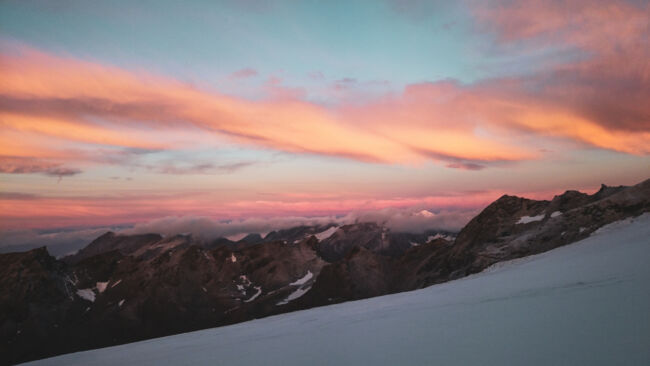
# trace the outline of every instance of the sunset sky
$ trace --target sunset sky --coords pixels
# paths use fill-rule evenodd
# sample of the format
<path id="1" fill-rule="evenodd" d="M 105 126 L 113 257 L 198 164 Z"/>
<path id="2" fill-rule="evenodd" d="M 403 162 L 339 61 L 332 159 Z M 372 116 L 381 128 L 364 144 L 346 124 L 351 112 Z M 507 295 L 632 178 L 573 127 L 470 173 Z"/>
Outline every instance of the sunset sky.
<path id="1" fill-rule="evenodd" d="M 344 215 L 351 211 L 414 208 L 440 212 L 479 209 L 504 193 L 547 199 L 569 188 L 592 192 L 602 184 L 635 184 L 650 177 L 650 3 L 646 1 L 501 1 L 277 1 L 59 1 L 0 1 L 0 230 L 8 231 L 143 223 L 168 217 L 199 217 L 213 220 Z"/>

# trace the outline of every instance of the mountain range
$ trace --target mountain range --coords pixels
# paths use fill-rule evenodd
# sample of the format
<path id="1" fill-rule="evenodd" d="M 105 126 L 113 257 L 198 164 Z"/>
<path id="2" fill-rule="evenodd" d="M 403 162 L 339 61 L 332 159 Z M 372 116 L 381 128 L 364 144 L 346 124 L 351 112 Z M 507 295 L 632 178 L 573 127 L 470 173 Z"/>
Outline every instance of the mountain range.
<path id="1" fill-rule="evenodd" d="M 457 233 L 433 231 L 418 234 L 396 233 L 377 223 L 363 222 L 346 225 L 303 226 L 271 232 L 265 235 L 251 234 L 238 241 L 222 238 L 207 242 L 188 235 L 163 236 L 158 234 L 126 235 L 107 232 L 73 255 L 58 259 L 51 256 L 44 247 L 25 252 L 0 254 L 0 351 L 4 365 L 61 354 L 230 324 L 281 313 L 422 288 L 477 273 L 499 262 L 540 253 L 584 239 L 603 226 L 650 211 L 650 179 L 633 186 L 603 187 L 592 195 L 570 190 L 547 202 L 506 195 L 493 202 Z"/>

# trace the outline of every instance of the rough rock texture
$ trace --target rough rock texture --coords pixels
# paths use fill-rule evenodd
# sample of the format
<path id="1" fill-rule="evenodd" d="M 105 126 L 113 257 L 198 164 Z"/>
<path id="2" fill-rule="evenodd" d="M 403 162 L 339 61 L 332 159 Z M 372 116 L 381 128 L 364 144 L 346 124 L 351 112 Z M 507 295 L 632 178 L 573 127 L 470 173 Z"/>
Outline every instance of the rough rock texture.
<path id="1" fill-rule="evenodd" d="M 129 236 L 123 235 L 118 235 L 112 232 L 108 232 L 96 239 L 87 246 L 71 256 L 65 257 L 65 261 L 69 263 L 76 263 L 84 259 L 103 253 L 114 250 L 120 251 L 122 253 L 127 255 L 134 252 L 139 249 L 147 247 L 163 239 L 161 235 L 157 234 L 153 234 L 133 235 Z"/>
<path id="2" fill-rule="evenodd" d="M 429 237 L 437 236 L 441 236 L 452 238 L 454 234 L 449 232 L 433 230 L 420 234 L 393 232 L 388 228 L 374 223 L 356 223 L 342 226 L 336 230 L 333 234 L 319 243 L 318 250 L 322 258 L 330 262 L 335 262 L 345 258 L 348 253 L 355 248 L 362 247 L 372 252 L 382 255 L 393 257 L 399 257 L 412 247 L 426 243 Z"/>
<path id="3" fill-rule="evenodd" d="M 236 251 L 223 247 L 210 250 L 175 239 L 154 241 L 149 247 L 129 247 L 130 255 L 123 254 L 118 243 L 130 242 L 123 237 L 111 234 L 101 237 L 104 244 L 109 236 L 117 242 L 105 248 L 118 248 L 83 259 L 68 262 L 57 261 L 42 248 L 22 253 L 0 255 L 1 293 L 0 297 L 2 348 L 2 364 L 6 364 L 84 349 L 93 348 L 232 323 L 287 310 L 277 305 L 298 288 L 311 285 L 325 262 L 316 255 L 314 239 L 291 245 L 278 242 L 255 245 Z M 310 273 L 310 277 L 301 286 L 291 284 Z"/>
<path id="4" fill-rule="evenodd" d="M 426 266 L 431 269 L 428 275 L 435 283 L 457 278 L 478 272 L 497 262 L 539 253 L 586 238 L 598 228 L 612 222 L 639 215 L 650 210 L 650 179 L 631 187 L 603 187 L 596 193 L 590 196 L 572 190 L 555 197 L 550 201 L 535 201 L 513 196 L 504 196 L 492 203 L 462 229 L 452 246 L 444 253 L 440 253 L 428 259 Z M 536 218 L 533 222 L 522 218 Z"/>

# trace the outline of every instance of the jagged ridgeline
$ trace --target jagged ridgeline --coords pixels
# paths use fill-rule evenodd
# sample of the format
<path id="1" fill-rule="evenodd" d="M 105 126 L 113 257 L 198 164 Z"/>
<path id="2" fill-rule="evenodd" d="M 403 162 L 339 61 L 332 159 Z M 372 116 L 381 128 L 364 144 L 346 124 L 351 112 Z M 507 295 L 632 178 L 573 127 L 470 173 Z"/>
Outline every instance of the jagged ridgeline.
<path id="1" fill-rule="evenodd" d="M 2 362 L 7 364 L 71 352 L 229 324 L 280 313 L 420 288 L 476 273 L 495 263 L 542 252 L 583 239 L 604 225 L 650 211 L 650 184 L 650 180 L 631 187 L 603 187 L 592 196 L 571 190 L 549 201 L 538 201 L 512 196 L 503 196 L 488 206 L 458 233 L 432 231 L 420 234 L 396 233 L 372 222 L 347 225 L 304 226 L 272 232 L 263 237 L 254 233 L 237 242 L 222 238 L 207 243 L 187 234 L 165 237 L 157 234 L 133 235 L 104 234 L 74 255 L 57 260 L 43 248 L 25 252 L 0 255 L 0 321 Z"/>

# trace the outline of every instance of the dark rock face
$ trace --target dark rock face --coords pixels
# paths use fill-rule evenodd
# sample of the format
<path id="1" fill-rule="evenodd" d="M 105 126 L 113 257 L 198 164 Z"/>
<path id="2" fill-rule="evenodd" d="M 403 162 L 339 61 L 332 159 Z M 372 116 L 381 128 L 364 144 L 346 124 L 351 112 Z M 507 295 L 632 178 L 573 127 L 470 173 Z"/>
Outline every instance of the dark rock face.
<path id="1" fill-rule="evenodd" d="M 393 278 L 392 273 L 395 267 L 392 258 L 377 254 L 361 246 L 357 246 L 350 251 L 343 260 L 325 266 L 320 273 L 317 280 L 312 289 L 304 298 L 303 303 L 307 305 L 317 306 L 323 304 L 360 299 L 386 294 L 390 292 L 393 287 L 392 282 Z"/>
<path id="2" fill-rule="evenodd" d="M 65 335 L 59 326 L 62 320 L 74 311 L 74 305 L 70 302 L 75 290 L 66 272 L 65 265 L 51 257 L 44 247 L 21 253 L 0 254 L 0 334 L 2 338 L 0 348 L 3 364 L 11 363 L 25 359 L 42 357 L 49 354 L 56 348 L 67 351 L 59 340 Z M 50 337 L 54 338 L 52 342 L 44 347 L 36 347 L 32 344 L 23 341 L 23 337 L 30 342 L 44 341 Z"/>
<path id="3" fill-rule="evenodd" d="M 208 250 L 223 246 L 230 247 L 234 247 L 237 243 L 226 238 L 220 237 L 210 242 L 203 244 L 204 248 L 208 249 Z"/>
<path id="4" fill-rule="evenodd" d="M 114 250 L 117 250 L 126 255 L 134 252 L 141 248 L 147 247 L 163 239 L 161 235 L 157 234 L 131 235 L 133 236 L 116 235 L 114 232 L 108 232 L 93 241 L 86 247 L 80 250 L 74 255 L 66 257 L 65 261 L 69 263 L 76 263 L 84 259 L 103 253 Z"/>
<path id="5" fill-rule="evenodd" d="M 270 232 L 265 236 L 264 241 L 285 241 L 289 243 L 294 243 L 305 239 L 323 232 L 336 225 L 334 224 L 328 224 L 330 225 L 306 226 L 299 226 L 292 228 L 275 231 Z"/>
<path id="6" fill-rule="evenodd" d="M 28 252 L 0 255 L 2 293 L 0 298 L 3 364 L 11 363 L 85 349 L 94 348 L 248 320 L 257 317 L 291 310 L 279 304 L 298 288 L 311 286 L 325 262 L 316 255 L 314 239 L 291 245 L 275 242 L 253 245 L 237 251 L 224 247 L 209 250 L 197 245 L 188 245 L 179 236 L 155 241 L 147 247 L 130 248 L 130 255 L 123 254 L 118 248 L 83 259 L 67 263 L 53 259 L 44 248 Z M 128 237 L 111 234 L 102 238 L 105 245 L 108 236 L 117 243 L 124 243 Z M 120 247 L 115 243 L 105 248 Z"/>
<path id="7" fill-rule="evenodd" d="M 10 364 L 70 352 L 229 324 L 279 313 L 420 288 L 478 272 L 495 263 L 541 252 L 585 238 L 603 225 L 650 211 L 650 184 L 649 180 L 632 187 L 604 187 L 592 196 L 571 190 L 548 201 L 536 201 L 513 196 L 503 196 L 486 208 L 466 225 L 455 239 L 447 233 L 432 232 L 421 234 L 394 233 L 375 223 L 360 223 L 338 227 L 329 226 L 299 227 L 270 233 L 258 244 L 259 235 L 244 243 L 220 239 L 206 243 L 187 235 L 165 237 L 155 234 L 125 236 L 112 233 L 104 234 L 73 256 L 56 261 L 43 247 L 24 253 L 0 254 L 0 364 Z"/>
<path id="8" fill-rule="evenodd" d="M 345 225 L 339 228 L 330 236 L 325 239 L 319 244 L 318 249 L 319 255 L 328 262 L 335 262 L 341 260 L 346 257 L 349 252 L 355 248 L 362 247 L 374 253 L 391 257 L 399 257 L 412 247 L 428 242 L 430 237 L 443 237 L 452 238 L 454 234 L 442 231 L 429 231 L 421 234 L 401 233 L 393 233 L 387 228 L 374 223 L 357 223 L 355 224 Z"/>
<path id="9" fill-rule="evenodd" d="M 251 233 L 253 234 L 249 234 L 240 240 L 239 239 L 238 244 L 243 244 L 243 246 L 249 245 L 256 244 L 263 242 L 264 240 L 261 235 L 256 233 Z"/>
<path id="10" fill-rule="evenodd" d="M 361 223 L 357 224 L 345 225 L 339 228 L 329 237 L 319 243 L 318 250 L 321 257 L 330 262 L 334 262 L 343 259 L 354 247 L 362 247 L 375 252 L 384 252 L 388 250 L 390 245 L 388 234 L 388 229 L 373 223 Z"/>

